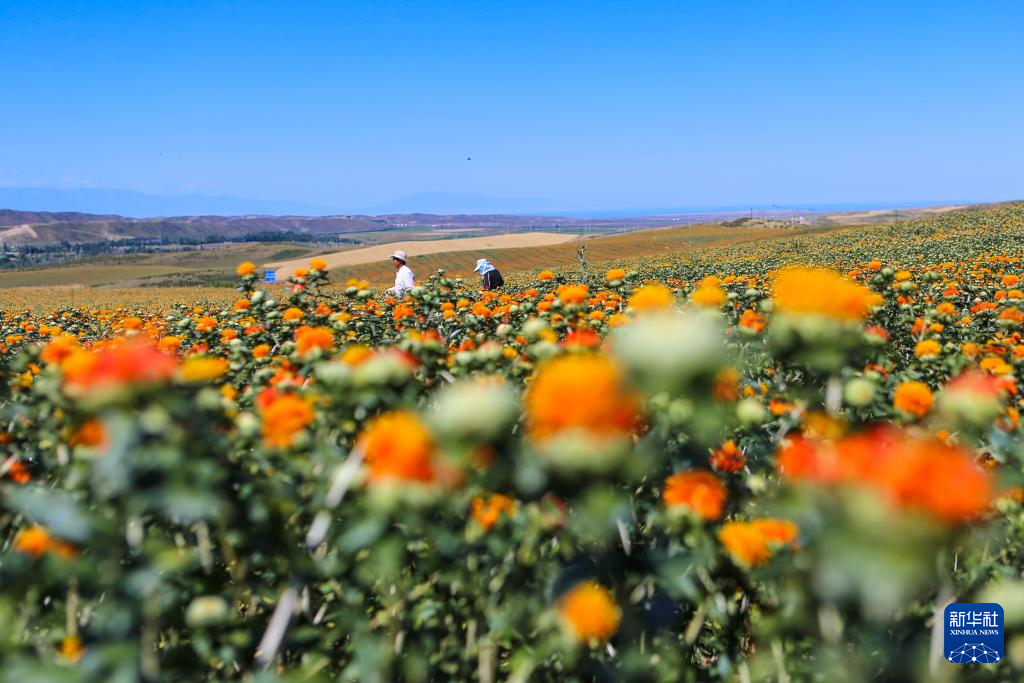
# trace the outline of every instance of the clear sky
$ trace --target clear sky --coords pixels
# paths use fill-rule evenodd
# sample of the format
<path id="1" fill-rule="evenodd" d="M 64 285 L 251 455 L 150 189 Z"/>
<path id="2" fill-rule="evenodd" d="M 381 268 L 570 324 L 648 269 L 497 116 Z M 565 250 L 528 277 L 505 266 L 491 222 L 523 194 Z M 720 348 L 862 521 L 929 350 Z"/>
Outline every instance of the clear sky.
<path id="1" fill-rule="evenodd" d="M 374 207 L 420 192 L 499 197 L 523 209 L 596 209 L 1011 199 L 1024 197 L 1024 3 L 1017 1 L 764 2 L 445 0 L 225 1 L 0 0 L 0 187 L 113 188 L 160 194 L 201 194 L 294 201 L 338 209 Z"/>

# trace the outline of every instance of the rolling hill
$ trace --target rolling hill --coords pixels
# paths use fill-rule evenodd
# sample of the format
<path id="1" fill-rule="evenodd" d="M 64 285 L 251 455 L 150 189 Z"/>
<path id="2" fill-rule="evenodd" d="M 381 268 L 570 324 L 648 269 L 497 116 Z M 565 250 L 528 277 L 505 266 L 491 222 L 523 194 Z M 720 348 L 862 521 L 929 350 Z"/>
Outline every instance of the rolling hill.
<path id="1" fill-rule="evenodd" d="M 549 230 L 612 232 L 733 218 L 744 215 L 738 212 L 702 215 L 613 217 L 609 218 L 488 214 L 452 214 L 407 213 L 380 215 L 345 215 L 318 217 L 253 215 L 237 216 L 200 215 L 159 218 L 136 218 L 75 212 L 49 212 L 0 209 L 0 244 L 13 246 L 99 243 L 140 238 L 173 242 L 214 238 L 237 239 L 263 232 L 276 232 L 319 235 L 334 235 L 355 232 L 370 232 L 473 228 L 488 234 L 499 232 L 529 232 Z"/>

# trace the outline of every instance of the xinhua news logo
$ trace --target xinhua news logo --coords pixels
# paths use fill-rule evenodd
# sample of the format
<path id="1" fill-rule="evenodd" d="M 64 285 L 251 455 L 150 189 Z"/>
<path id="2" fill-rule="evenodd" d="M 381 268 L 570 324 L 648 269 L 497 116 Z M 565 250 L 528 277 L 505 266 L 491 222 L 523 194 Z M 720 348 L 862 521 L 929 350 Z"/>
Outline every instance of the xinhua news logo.
<path id="1" fill-rule="evenodd" d="M 945 628 L 945 656 L 948 662 L 956 664 L 991 664 L 999 662 L 1004 657 L 1004 610 L 998 603 L 952 603 L 945 608 L 944 616 Z"/>

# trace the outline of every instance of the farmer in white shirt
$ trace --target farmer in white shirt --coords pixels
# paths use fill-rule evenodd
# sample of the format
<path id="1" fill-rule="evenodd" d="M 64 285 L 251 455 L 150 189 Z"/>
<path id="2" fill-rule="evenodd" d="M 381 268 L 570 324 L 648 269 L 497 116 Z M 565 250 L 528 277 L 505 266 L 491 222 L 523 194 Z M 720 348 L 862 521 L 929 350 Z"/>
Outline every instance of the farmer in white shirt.
<path id="1" fill-rule="evenodd" d="M 401 296 L 406 291 L 415 286 L 415 277 L 413 271 L 406 265 L 408 258 L 405 250 L 398 250 L 390 257 L 396 271 L 395 286 L 387 291 L 392 292 L 397 296 Z"/>

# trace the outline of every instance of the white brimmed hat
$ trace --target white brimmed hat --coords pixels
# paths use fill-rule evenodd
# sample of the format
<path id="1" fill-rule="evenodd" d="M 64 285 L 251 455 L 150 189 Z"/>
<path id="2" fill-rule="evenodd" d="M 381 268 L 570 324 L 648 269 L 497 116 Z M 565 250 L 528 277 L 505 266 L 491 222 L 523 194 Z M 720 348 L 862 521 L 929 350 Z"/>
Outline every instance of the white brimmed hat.
<path id="1" fill-rule="evenodd" d="M 397 259 L 403 262 L 407 262 L 408 260 L 407 253 L 403 250 L 397 250 L 389 257 L 392 259 Z"/>

